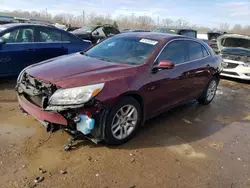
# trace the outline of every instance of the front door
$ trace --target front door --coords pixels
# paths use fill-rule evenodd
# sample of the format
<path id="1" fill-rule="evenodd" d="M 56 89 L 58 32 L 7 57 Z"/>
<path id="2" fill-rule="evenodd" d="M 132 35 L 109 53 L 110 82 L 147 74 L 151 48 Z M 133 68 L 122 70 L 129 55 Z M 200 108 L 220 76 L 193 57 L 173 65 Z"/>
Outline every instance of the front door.
<path id="1" fill-rule="evenodd" d="M 0 37 L 4 39 L 6 43 L 0 45 L 0 76 L 11 76 L 18 75 L 21 71 L 23 69 L 28 65 L 35 63 L 36 57 L 36 45 L 34 42 L 34 29 L 31 27 L 20 27 L 10 30 L 8 30 L 0 36 Z"/>
<path id="2" fill-rule="evenodd" d="M 188 58 L 187 47 L 186 41 L 180 40 L 174 40 L 167 45 L 161 53 L 155 63 L 154 66 L 161 61 L 171 61 L 175 65 L 173 69 L 163 70 L 151 74 L 151 83 L 146 87 L 148 88 L 147 97 L 149 102 L 147 105 L 149 110 L 148 113 L 153 114 L 157 114 L 172 106 L 177 104 L 186 99 L 187 94 L 185 90 L 188 82 L 188 75 L 185 70 L 181 65 L 184 65 Z"/>

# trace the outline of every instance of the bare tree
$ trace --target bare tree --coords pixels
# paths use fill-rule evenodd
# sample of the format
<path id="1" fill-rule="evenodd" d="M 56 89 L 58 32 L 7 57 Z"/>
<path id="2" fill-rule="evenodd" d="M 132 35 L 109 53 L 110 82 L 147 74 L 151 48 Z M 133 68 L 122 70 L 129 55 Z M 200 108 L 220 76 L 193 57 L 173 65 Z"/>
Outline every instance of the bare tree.
<path id="1" fill-rule="evenodd" d="M 162 19 L 161 23 L 163 23 L 161 25 L 165 27 L 172 27 L 173 26 L 173 22 L 175 22 L 171 19 L 167 18 L 163 19 Z"/>
<path id="2" fill-rule="evenodd" d="M 229 31 L 230 27 L 231 26 L 227 23 L 222 23 L 219 25 L 219 29 L 223 31 Z"/>

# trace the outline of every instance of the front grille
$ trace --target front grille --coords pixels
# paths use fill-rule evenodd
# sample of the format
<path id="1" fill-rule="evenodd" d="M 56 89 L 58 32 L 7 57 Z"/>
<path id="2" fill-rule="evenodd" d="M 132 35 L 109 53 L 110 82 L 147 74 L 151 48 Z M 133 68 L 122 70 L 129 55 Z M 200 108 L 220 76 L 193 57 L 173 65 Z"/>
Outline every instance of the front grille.
<path id="1" fill-rule="evenodd" d="M 237 61 L 246 62 L 244 63 L 250 62 L 250 57 L 245 55 L 238 55 L 226 54 L 222 54 L 222 58 L 225 59 L 227 59 Z"/>
<path id="2" fill-rule="evenodd" d="M 234 72 L 222 71 L 222 73 L 236 76 L 238 76 L 240 75 Z"/>
<path id="3" fill-rule="evenodd" d="M 23 94 L 28 101 L 41 108 L 46 108 L 48 105 L 48 100 L 51 96 L 57 89 L 56 86 L 53 85 L 37 79 L 27 74 L 24 74 L 23 79 L 22 77 L 21 84 L 25 87 L 23 93 Z"/>

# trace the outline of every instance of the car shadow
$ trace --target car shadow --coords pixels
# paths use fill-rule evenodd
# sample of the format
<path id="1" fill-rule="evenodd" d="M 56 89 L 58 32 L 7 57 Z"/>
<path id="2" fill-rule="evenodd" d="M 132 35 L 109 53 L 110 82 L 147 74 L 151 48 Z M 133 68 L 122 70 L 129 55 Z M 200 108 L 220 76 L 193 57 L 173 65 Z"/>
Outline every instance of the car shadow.
<path id="1" fill-rule="evenodd" d="M 0 90 L 9 89 L 14 89 L 16 85 L 17 77 L 8 77 L 0 79 Z"/>
<path id="2" fill-rule="evenodd" d="M 224 80 L 236 82 L 244 84 L 250 84 L 250 80 L 245 80 L 234 78 L 224 76 L 220 76 L 222 77 L 220 78 Z"/>
<path id="3" fill-rule="evenodd" d="M 116 148 L 128 150 L 144 148 L 162 147 L 166 147 L 171 146 L 191 143 L 208 137 L 214 134 L 234 122 L 238 122 L 243 120 L 249 113 L 249 107 L 250 103 L 243 100 L 237 99 L 237 97 L 241 97 L 241 94 L 238 94 L 227 92 L 227 88 L 221 89 L 225 91 L 222 95 L 219 91 L 216 97 L 211 104 L 207 105 L 201 105 L 196 101 L 192 101 L 184 105 L 177 107 L 154 118 L 146 122 L 145 126 L 141 128 L 140 132 L 130 141 L 123 145 L 109 148 Z"/>

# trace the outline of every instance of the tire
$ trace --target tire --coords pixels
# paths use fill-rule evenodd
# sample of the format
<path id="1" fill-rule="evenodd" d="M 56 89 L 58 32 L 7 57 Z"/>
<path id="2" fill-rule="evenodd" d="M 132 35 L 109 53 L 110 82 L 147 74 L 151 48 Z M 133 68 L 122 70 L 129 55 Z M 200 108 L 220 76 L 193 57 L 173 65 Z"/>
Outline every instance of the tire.
<path id="1" fill-rule="evenodd" d="M 209 82 L 206 88 L 200 97 L 197 99 L 200 104 L 206 105 L 210 103 L 212 101 L 216 94 L 217 88 L 219 81 L 216 77 L 212 77 L 212 78 Z M 209 92 L 211 92 L 211 90 L 210 90 L 213 85 L 216 88 L 212 88 L 214 89 L 213 92 L 214 92 L 212 96 L 212 93 L 209 97 Z M 215 83 L 215 86 L 214 85 Z"/>
<path id="2" fill-rule="evenodd" d="M 123 144 L 135 136 L 139 129 L 141 121 L 142 114 L 140 105 L 137 100 L 132 97 L 126 97 L 121 101 L 113 106 L 107 118 L 104 134 L 104 139 L 108 144 L 113 145 L 119 145 Z M 133 113 L 129 119 L 129 113 L 130 115 L 133 110 Z M 127 136 L 125 136 L 125 131 L 126 129 Z M 122 137 L 121 132 L 122 130 L 123 135 Z M 126 111 L 130 108 L 130 111 Z M 127 116 L 125 115 L 126 113 L 127 112 Z M 122 112 L 124 112 L 123 114 L 122 116 Z M 116 126 L 117 124 L 118 122 L 118 126 Z"/>

